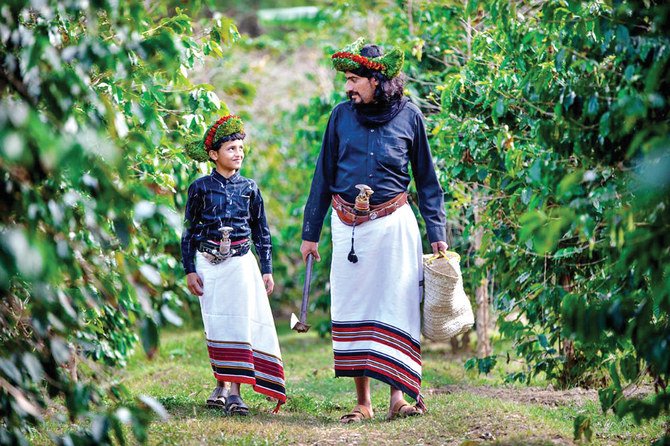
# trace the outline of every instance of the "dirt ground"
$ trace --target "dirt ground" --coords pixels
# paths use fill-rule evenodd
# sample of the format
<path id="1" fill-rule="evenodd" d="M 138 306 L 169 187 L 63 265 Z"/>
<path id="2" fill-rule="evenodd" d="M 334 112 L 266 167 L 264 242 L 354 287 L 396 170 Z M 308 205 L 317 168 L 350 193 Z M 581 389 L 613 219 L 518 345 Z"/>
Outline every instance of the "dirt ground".
<path id="1" fill-rule="evenodd" d="M 424 390 L 426 394 L 448 394 L 465 392 L 479 396 L 488 397 L 523 403 L 531 403 L 557 407 L 563 405 L 582 406 L 586 401 L 598 402 L 598 391 L 594 389 L 575 388 L 564 390 L 555 390 L 551 386 L 547 388 L 531 387 L 505 387 L 459 385 L 448 385 L 437 388 Z M 654 391 L 651 386 L 642 386 L 623 392 L 628 396 L 636 396 L 643 397 Z"/>
<path id="2" fill-rule="evenodd" d="M 577 388 L 560 391 L 549 388 L 525 387 L 511 387 L 507 388 L 503 387 L 477 386 L 463 385 L 460 384 L 456 385 L 448 385 L 437 388 L 424 390 L 426 394 L 445 394 L 463 393 L 465 392 L 479 396 L 499 399 L 523 403 L 531 403 L 549 406 L 574 405 L 581 406 L 587 401 L 598 401 L 598 395 L 596 390 Z"/>

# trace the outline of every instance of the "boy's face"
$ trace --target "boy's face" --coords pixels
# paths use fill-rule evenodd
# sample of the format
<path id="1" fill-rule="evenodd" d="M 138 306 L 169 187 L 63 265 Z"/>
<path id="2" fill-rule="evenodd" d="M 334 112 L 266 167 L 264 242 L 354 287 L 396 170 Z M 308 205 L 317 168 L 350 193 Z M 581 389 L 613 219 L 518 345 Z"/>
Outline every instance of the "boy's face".
<path id="1" fill-rule="evenodd" d="M 211 150 L 209 153 L 210 158 L 214 161 L 219 170 L 228 171 L 235 171 L 240 169 L 244 158 L 244 145 L 243 140 L 234 140 L 223 143 L 218 150 Z"/>

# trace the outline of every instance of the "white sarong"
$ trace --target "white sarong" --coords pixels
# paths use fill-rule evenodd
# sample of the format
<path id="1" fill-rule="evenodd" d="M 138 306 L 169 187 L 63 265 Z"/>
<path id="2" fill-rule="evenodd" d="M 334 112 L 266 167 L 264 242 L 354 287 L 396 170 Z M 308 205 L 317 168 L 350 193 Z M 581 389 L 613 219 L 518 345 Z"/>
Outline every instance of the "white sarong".
<path id="1" fill-rule="evenodd" d="M 406 204 L 390 215 L 355 226 L 355 251 L 359 261 L 353 264 L 347 259 L 351 246 L 352 227 L 341 222 L 335 211 L 331 212 L 333 248 L 330 280 L 331 284 L 331 301 L 332 333 L 336 376 L 370 377 L 383 381 L 400 390 L 418 401 L 420 397 L 421 376 L 420 327 L 420 279 L 422 272 L 422 251 L 420 235 L 416 219 L 410 206 Z"/>
<path id="2" fill-rule="evenodd" d="M 254 255 L 250 252 L 242 256 L 232 257 L 217 265 L 211 265 L 199 251 L 196 256 L 196 270 L 203 282 L 204 294 L 200 298 L 200 303 L 210 361 L 216 380 L 250 384 L 255 391 L 276 399 L 282 405 L 286 400 L 283 364 L 273 317 L 261 274 Z"/>

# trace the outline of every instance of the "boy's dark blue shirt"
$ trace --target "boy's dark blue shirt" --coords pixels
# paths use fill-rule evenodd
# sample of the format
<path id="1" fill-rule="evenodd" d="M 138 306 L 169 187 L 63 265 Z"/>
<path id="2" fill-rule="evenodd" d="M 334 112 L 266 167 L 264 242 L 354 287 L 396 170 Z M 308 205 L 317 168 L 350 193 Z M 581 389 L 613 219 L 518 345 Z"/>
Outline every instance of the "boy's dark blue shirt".
<path id="1" fill-rule="evenodd" d="M 237 172 L 229 178 L 226 178 L 213 169 L 211 174 L 197 179 L 189 187 L 185 213 L 185 226 L 181 241 L 182 261 L 186 274 L 195 272 L 195 257 L 199 243 L 208 240 L 220 241 L 221 237 L 219 227 L 226 226 L 234 227 L 230 237 L 233 241 L 251 237 L 260 260 L 262 274 L 272 273 L 272 251 L 271 236 L 265 215 L 264 204 L 259 188 L 253 180 L 243 177 Z"/>

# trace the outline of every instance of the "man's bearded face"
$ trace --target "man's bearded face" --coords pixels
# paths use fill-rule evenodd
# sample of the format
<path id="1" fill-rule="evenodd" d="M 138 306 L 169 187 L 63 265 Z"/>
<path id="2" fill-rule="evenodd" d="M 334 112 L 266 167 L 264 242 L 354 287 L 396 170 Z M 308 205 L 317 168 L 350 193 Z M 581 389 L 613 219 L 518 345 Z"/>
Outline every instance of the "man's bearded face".
<path id="1" fill-rule="evenodd" d="M 373 102 L 374 98 L 374 92 L 379 82 L 374 78 L 368 78 L 359 76 L 351 72 L 346 72 L 345 75 L 346 76 L 345 91 L 349 99 L 356 104 L 366 103 L 365 104 Z"/>

